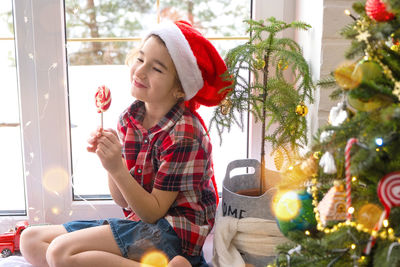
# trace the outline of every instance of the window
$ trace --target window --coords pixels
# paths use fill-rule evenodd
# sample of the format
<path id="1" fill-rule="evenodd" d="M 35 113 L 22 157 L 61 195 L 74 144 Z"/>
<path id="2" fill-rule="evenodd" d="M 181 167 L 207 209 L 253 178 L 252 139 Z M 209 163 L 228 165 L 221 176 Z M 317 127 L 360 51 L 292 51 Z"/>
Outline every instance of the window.
<path id="1" fill-rule="evenodd" d="M 17 76 L 15 56 L 14 31 L 12 4 L 12 0 L 0 1 L 0 71 L 2 78 L 1 94 L 2 98 L 0 109 L 0 168 L 1 172 L 0 179 L 0 214 L 25 214 L 25 194 L 21 139 L 21 130 L 19 106 L 19 94 L 17 84 Z"/>
<path id="2" fill-rule="evenodd" d="M 35 1 L 27 0 L 9 1 L 0 2 L 0 66 L 4 85 L 1 90 L 8 90 L 0 106 L 0 140 L 1 144 L 0 209 L 2 213 L 0 219 L 0 232 L 10 228 L 17 221 L 27 217 L 32 223 L 60 223 L 74 219 L 97 219 L 122 216 L 121 210 L 111 201 L 104 201 L 108 192 L 105 175 L 96 158 L 86 158 L 92 156 L 85 151 L 88 133 L 98 126 L 100 116 L 95 112 L 94 92 L 98 86 L 104 83 L 111 88 L 113 96 L 111 108 L 104 115 L 105 127 L 115 127 L 117 117 L 123 108 L 131 103 L 124 80 L 128 79 L 127 68 L 123 64 L 126 52 L 136 45 L 143 28 L 149 24 L 168 16 L 176 16 L 193 21 L 202 31 L 215 45 L 222 55 L 230 48 L 247 39 L 243 28 L 239 28 L 245 15 L 250 13 L 250 0 L 200 0 L 184 1 L 162 0 L 158 2 L 147 0 L 118 1 L 48 0 Z M 227 162 L 239 158 L 245 158 L 247 151 L 247 133 L 236 130 L 241 137 L 236 137 L 232 132 L 223 137 L 222 147 L 219 147 L 219 136 L 211 130 L 213 145 L 216 176 L 220 190 Z M 83 20 L 91 21 L 93 14 L 86 3 L 103 4 L 108 3 L 108 9 L 98 9 L 97 21 L 104 26 L 98 28 L 97 35 L 86 26 L 81 25 Z M 200 114 L 207 122 L 209 110 L 201 107 Z M 264 10 L 279 14 L 270 8 L 254 7 L 257 12 Z M 263 1 L 254 1 L 253 6 L 267 4 Z M 252 142 L 257 146 L 257 138 L 251 138 Z M 4 193 L 14 192 L 6 197 Z M 250 122 L 250 130 L 255 126 Z M 12 138 L 4 137 L 6 133 Z M 18 214 L 22 216 L 9 216 Z"/>
<path id="3" fill-rule="evenodd" d="M 86 152 L 86 146 L 88 134 L 100 125 L 100 114 L 96 113 L 94 102 L 94 95 L 98 86 L 105 84 L 111 89 L 112 97 L 112 103 L 109 109 L 104 114 L 104 128 L 110 127 L 115 129 L 119 114 L 135 100 L 130 95 L 129 69 L 124 64 L 124 59 L 128 51 L 138 44 L 142 32 L 150 25 L 165 19 L 177 20 L 184 19 L 189 21 L 200 29 L 205 36 L 209 37 L 223 56 L 231 48 L 246 40 L 246 33 L 242 20 L 247 19 L 250 13 L 250 1 L 235 0 L 211 1 L 183 1 L 161 0 L 157 3 L 153 1 L 125 1 L 104 1 L 100 2 L 68 0 L 65 3 L 66 19 L 69 104 L 70 110 L 73 177 L 74 195 L 76 199 L 84 198 L 100 198 L 107 197 L 108 191 L 106 173 L 102 167 L 96 155 Z M 224 135 L 221 147 L 220 139 L 216 131 L 211 131 L 215 172 L 219 190 L 222 190 L 222 181 L 225 175 L 225 170 L 228 162 L 239 157 L 246 158 L 247 142 L 242 142 L 232 146 L 234 140 L 247 140 L 247 132 L 234 127 L 230 133 Z M 213 108 L 202 107 L 199 112 L 207 123 L 212 114 Z"/>

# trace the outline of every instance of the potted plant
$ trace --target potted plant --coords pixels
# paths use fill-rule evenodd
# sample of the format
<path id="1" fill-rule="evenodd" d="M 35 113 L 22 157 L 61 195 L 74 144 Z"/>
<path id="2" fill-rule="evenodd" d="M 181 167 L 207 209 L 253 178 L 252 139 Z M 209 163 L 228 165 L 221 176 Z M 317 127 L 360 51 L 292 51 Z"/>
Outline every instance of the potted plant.
<path id="1" fill-rule="evenodd" d="M 243 128 L 243 116 L 249 111 L 256 120 L 261 123 L 261 132 L 262 140 L 261 145 L 260 164 L 255 160 L 238 161 L 228 165 L 227 174 L 224 181 L 223 194 L 224 215 L 230 215 L 237 218 L 246 217 L 273 218 L 267 201 L 271 201 L 271 196 L 259 201 L 269 188 L 266 184 L 267 177 L 265 168 L 266 142 L 270 142 L 272 146 L 277 170 L 281 168 L 283 158 L 291 159 L 300 146 L 307 144 L 306 131 L 306 120 L 307 108 L 306 103 L 312 103 L 313 84 L 308 63 L 303 57 L 301 48 L 294 40 L 277 36 L 283 31 L 289 29 L 307 30 L 310 26 L 304 23 L 295 21 L 290 23 L 283 22 L 272 17 L 262 21 L 246 20 L 250 37 L 249 41 L 232 49 L 228 52 L 225 60 L 228 68 L 225 77 L 233 82 L 229 89 L 231 90 L 221 105 L 216 109 L 210 122 L 210 129 L 216 128 L 220 136 L 225 131 L 229 131 L 232 125 L 236 124 Z M 255 167 L 255 174 L 235 177 L 228 177 L 231 170 L 236 167 Z"/>

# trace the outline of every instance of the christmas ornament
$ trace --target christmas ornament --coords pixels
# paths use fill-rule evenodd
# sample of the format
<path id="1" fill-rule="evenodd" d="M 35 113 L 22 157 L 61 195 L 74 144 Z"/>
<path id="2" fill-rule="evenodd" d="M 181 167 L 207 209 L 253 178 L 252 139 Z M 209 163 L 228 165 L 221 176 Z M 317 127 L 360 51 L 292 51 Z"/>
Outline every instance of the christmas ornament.
<path id="1" fill-rule="evenodd" d="M 356 39 L 360 42 L 364 41 L 364 42 L 368 43 L 368 38 L 372 35 L 367 31 L 360 31 L 358 35 L 357 34 Z"/>
<path id="2" fill-rule="evenodd" d="M 362 76 L 362 80 L 366 81 L 371 80 L 375 80 L 380 78 L 383 77 L 383 70 L 381 66 L 376 62 L 371 60 L 364 60 L 364 59 L 357 63 L 355 67 L 355 71 L 361 71 Z"/>
<path id="3" fill-rule="evenodd" d="M 95 96 L 95 104 L 97 108 L 97 112 L 100 113 L 101 113 L 101 129 L 103 129 L 103 113 L 110 107 L 111 101 L 111 93 L 109 88 L 104 85 L 98 87 Z"/>
<path id="4" fill-rule="evenodd" d="M 370 203 L 363 205 L 356 214 L 355 217 L 358 223 L 362 224 L 365 227 L 371 230 L 373 229 L 376 224 L 377 224 L 382 213 L 382 209 L 378 206 L 374 204 Z"/>
<path id="5" fill-rule="evenodd" d="M 334 72 L 334 76 L 337 84 L 345 90 L 353 89 L 357 87 L 360 83 L 362 79 L 362 73 L 360 69 L 355 69 L 355 64 L 346 62 L 346 63 L 341 64 Z"/>
<path id="6" fill-rule="evenodd" d="M 363 111 L 368 112 L 375 110 L 382 107 L 385 107 L 392 103 L 393 101 L 389 98 L 378 95 L 371 97 L 368 101 L 364 101 L 355 97 L 348 93 L 347 98 L 348 105 L 355 109 L 359 111 Z"/>
<path id="7" fill-rule="evenodd" d="M 279 149 L 274 150 L 273 155 L 274 155 L 273 157 L 275 166 L 278 171 L 282 168 L 284 161 L 284 154 L 281 148 L 277 148 Z"/>
<path id="8" fill-rule="evenodd" d="M 382 213 L 378 222 L 374 228 L 375 231 L 379 231 L 382 225 L 384 220 L 388 218 L 392 207 L 396 207 L 400 206 L 400 171 L 396 171 L 398 172 L 393 172 L 386 175 L 379 181 L 377 190 L 378 196 L 382 204 L 384 205 L 385 209 Z M 364 251 L 368 256 L 375 242 L 375 237 L 371 236 L 367 245 Z"/>
<path id="9" fill-rule="evenodd" d="M 254 66 L 255 69 L 260 70 L 264 69 L 264 68 L 266 64 L 266 62 L 261 58 L 260 58 L 256 59 L 256 60 L 253 66 Z"/>
<path id="10" fill-rule="evenodd" d="M 350 209 L 352 204 L 351 201 L 351 181 L 350 162 L 351 158 L 350 155 L 351 147 L 359 141 L 355 138 L 350 138 L 347 143 L 345 149 L 345 166 L 346 186 L 346 203 L 347 219 L 351 221 L 352 215 Z"/>
<path id="11" fill-rule="evenodd" d="M 391 50 L 396 51 L 394 52 L 400 53 L 400 44 L 398 43 L 399 44 L 394 44 L 391 46 Z"/>
<path id="12" fill-rule="evenodd" d="M 278 68 L 282 70 L 284 70 L 288 69 L 289 65 L 287 61 L 282 59 L 281 58 L 278 62 Z"/>
<path id="13" fill-rule="evenodd" d="M 335 174 L 337 171 L 334 158 L 332 154 L 328 151 L 324 153 L 319 162 L 319 166 L 323 168 L 323 172 L 327 174 Z"/>
<path id="14" fill-rule="evenodd" d="M 297 104 L 295 112 L 299 115 L 305 117 L 308 112 L 308 110 L 307 106 L 303 103 L 302 103 L 298 105 Z"/>
<path id="15" fill-rule="evenodd" d="M 318 169 L 318 166 L 314 157 L 312 156 L 308 158 L 300 164 L 300 168 L 304 174 L 308 177 L 310 177 L 316 174 Z"/>
<path id="16" fill-rule="evenodd" d="M 289 191 L 288 193 L 281 195 L 281 198 L 277 200 L 279 202 L 279 208 L 274 209 L 277 220 L 278 226 L 281 231 L 286 237 L 290 231 L 297 230 L 311 230 L 315 229 L 316 225 L 315 215 L 313 211 L 312 199 L 311 195 L 304 190 L 296 192 L 294 191 Z M 283 217 L 279 218 L 278 216 L 287 213 L 288 211 L 292 216 Z M 275 204 L 274 207 L 278 207 Z"/>
<path id="17" fill-rule="evenodd" d="M 366 12 L 368 16 L 369 17 L 374 20 L 380 22 L 392 20 L 395 17 L 394 14 L 388 11 L 384 3 L 380 0 L 367 0 L 365 7 Z"/>
<path id="18" fill-rule="evenodd" d="M 230 99 L 226 98 L 225 99 L 221 101 L 220 108 L 220 110 L 223 115 L 227 115 L 230 111 L 232 107 L 232 101 Z"/>
<path id="19" fill-rule="evenodd" d="M 335 181 L 334 185 L 323 198 L 319 203 L 317 207 L 320 217 L 321 222 L 325 226 L 327 222 L 334 221 L 341 221 L 346 219 L 346 204 L 345 199 L 346 195 L 343 184 L 338 181 Z"/>
<path id="20" fill-rule="evenodd" d="M 329 114 L 329 123 L 333 126 L 338 126 L 344 122 L 348 117 L 348 114 L 344 107 L 344 103 L 342 102 L 341 102 L 337 104 L 337 106 L 332 107 Z"/>

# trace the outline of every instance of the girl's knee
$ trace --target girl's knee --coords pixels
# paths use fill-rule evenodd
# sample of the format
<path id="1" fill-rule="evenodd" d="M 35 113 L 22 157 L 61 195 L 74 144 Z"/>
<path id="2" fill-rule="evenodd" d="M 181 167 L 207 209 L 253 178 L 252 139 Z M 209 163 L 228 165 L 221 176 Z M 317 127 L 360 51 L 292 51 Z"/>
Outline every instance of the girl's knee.
<path id="1" fill-rule="evenodd" d="M 68 263 L 68 248 L 66 244 L 66 241 L 64 236 L 59 236 L 54 239 L 50 244 L 46 252 L 46 259 L 49 265 L 49 266 L 56 267 L 60 267 L 69 266 Z"/>
<path id="2" fill-rule="evenodd" d="M 32 251 L 36 244 L 37 244 L 38 240 L 39 233 L 37 229 L 34 228 L 36 227 L 28 227 L 28 228 L 24 230 L 21 234 L 20 239 L 20 250 L 23 255 L 25 255 Z"/>
<path id="3" fill-rule="evenodd" d="M 170 262 L 168 265 L 168 267 L 191 267 L 191 265 L 189 261 L 185 258 L 181 256 L 175 256 Z"/>

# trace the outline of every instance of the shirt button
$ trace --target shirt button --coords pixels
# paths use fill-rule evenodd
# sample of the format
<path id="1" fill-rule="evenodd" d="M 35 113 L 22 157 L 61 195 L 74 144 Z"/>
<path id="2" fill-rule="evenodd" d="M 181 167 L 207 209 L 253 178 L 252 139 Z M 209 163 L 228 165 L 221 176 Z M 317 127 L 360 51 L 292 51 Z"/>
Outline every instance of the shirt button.
<path id="1" fill-rule="evenodd" d="M 146 143 L 147 145 L 149 141 L 146 137 L 144 140 L 145 145 Z"/>
<path id="2" fill-rule="evenodd" d="M 142 172 L 142 171 L 139 167 L 137 170 L 137 173 L 141 174 Z"/>

